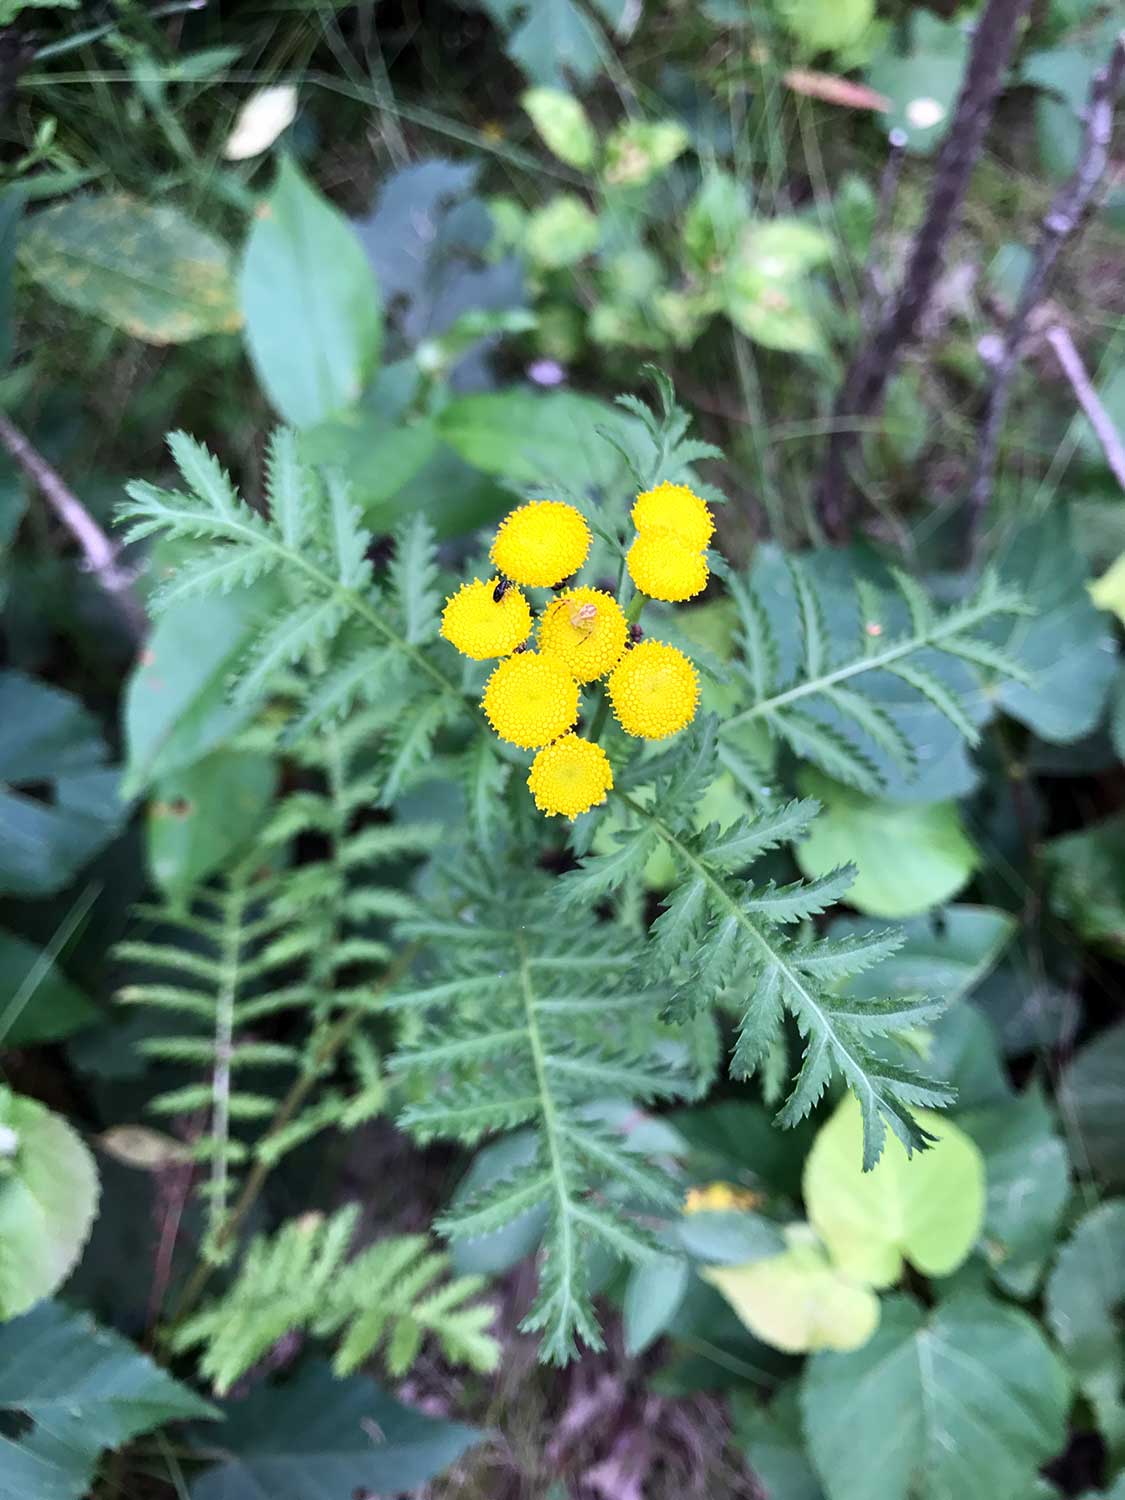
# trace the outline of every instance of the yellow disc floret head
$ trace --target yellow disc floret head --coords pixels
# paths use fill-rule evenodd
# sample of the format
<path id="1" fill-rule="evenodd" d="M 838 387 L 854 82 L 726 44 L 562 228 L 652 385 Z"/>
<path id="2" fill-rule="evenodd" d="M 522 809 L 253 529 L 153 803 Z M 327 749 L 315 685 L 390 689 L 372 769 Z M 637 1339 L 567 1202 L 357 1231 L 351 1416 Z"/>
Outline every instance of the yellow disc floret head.
<path id="1" fill-rule="evenodd" d="M 608 690 L 614 712 L 623 729 L 631 735 L 650 740 L 662 739 L 683 729 L 695 716 L 699 695 L 698 675 L 691 661 L 677 648 L 655 640 L 645 640 L 627 652 L 609 677 Z"/>
<path id="2" fill-rule="evenodd" d="M 612 770 L 606 753 L 600 746 L 571 733 L 542 749 L 535 756 L 527 781 L 537 807 L 548 816 L 559 815 L 572 819 L 594 807 L 603 804 L 613 785 Z"/>
<path id="3" fill-rule="evenodd" d="M 624 613 L 614 599 L 606 592 L 588 587 L 579 587 L 567 591 L 546 606 L 539 622 L 538 642 L 540 651 L 560 657 L 580 683 L 593 681 L 605 675 L 619 660 L 625 650 L 629 629 Z"/>
<path id="4" fill-rule="evenodd" d="M 522 748 L 538 748 L 558 738 L 572 728 L 578 716 L 579 688 L 572 674 L 560 658 L 527 651 L 502 660 L 493 671 L 485 687 L 482 705 L 491 726 L 501 738 Z"/>
<path id="5" fill-rule="evenodd" d="M 709 570 L 703 553 L 689 546 L 674 531 L 655 527 L 638 533 L 627 555 L 628 570 L 635 586 L 642 593 L 652 598 L 669 602 L 682 602 L 702 592 L 708 584 Z"/>
<path id="6" fill-rule="evenodd" d="M 704 500 L 685 485 L 666 482 L 638 495 L 632 510 L 632 520 L 638 532 L 656 528 L 671 531 L 693 550 L 700 551 L 707 546 L 714 531 L 714 524 L 709 507 Z"/>
<path id="7" fill-rule="evenodd" d="M 442 616 L 440 634 L 465 656 L 477 661 L 509 655 L 529 637 L 532 624 L 531 610 L 524 595 L 514 586 L 505 587 L 494 577 L 486 581 L 477 579 L 465 584 L 447 600 Z"/>
<path id="8" fill-rule="evenodd" d="M 490 553 L 493 564 L 510 579 L 525 586 L 553 587 L 575 573 L 585 561 L 591 544 L 591 533 L 586 521 L 576 508 L 563 502 L 538 500 L 527 503 L 511 512 L 500 525 Z"/>

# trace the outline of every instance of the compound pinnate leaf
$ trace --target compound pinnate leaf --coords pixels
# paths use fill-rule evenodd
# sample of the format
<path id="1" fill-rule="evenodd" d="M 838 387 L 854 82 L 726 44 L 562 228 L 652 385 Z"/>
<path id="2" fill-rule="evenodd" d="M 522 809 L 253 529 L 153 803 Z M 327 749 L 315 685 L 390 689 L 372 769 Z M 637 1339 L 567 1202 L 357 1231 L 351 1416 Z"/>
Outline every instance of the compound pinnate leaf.
<path id="1" fill-rule="evenodd" d="M 187 342 L 211 333 L 236 331 L 241 322 L 232 282 L 228 248 L 170 206 L 143 203 L 121 194 L 80 197 L 44 210 L 28 222 L 18 251 L 23 269 L 59 300 L 92 314 L 146 342 L 161 345 Z"/>
<path id="2" fill-rule="evenodd" d="M 968 1256 L 983 1224 L 985 1204 L 984 1164 L 980 1151 L 967 1135 L 935 1112 L 917 1111 L 918 1123 L 936 1138 L 931 1148 L 910 1159 L 898 1139 L 891 1137 L 877 1165 L 865 1173 L 861 1167 L 863 1128 L 859 1104 L 849 1095 L 818 1134 L 806 1163 L 803 1187 L 808 1216 L 840 1270 L 875 1287 L 888 1286 L 899 1276 L 904 1258 L 928 1276 L 948 1276 Z"/>
<path id="3" fill-rule="evenodd" d="M 885 1300 L 879 1330 L 864 1347 L 849 1353 L 822 1353 L 813 1358 L 804 1377 L 802 1399 L 805 1435 L 829 1500 L 871 1500 L 875 1483 L 880 1500 L 993 1500 L 1030 1491 L 1039 1466 L 1055 1454 L 1064 1443 L 1070 1384 L 1064 1367 L 1029 1317 L 980 1294 L 961 1294 L 928 1311 L 908 1297 Z"/>

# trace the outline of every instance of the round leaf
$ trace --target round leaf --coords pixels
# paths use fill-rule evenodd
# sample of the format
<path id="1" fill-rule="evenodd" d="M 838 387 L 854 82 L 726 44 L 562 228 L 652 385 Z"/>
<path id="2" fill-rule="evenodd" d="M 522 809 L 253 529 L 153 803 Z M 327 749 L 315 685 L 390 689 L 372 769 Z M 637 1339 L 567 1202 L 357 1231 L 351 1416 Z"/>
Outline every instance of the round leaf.
<path id="1" fill-rule="evenodd" d="M 863 1128 L 859 1103 L 849 1094 L 819 1132 L 806 1164 L 802 1189 L 810 1220 L 840 1271 L 878 1288 L 892 1284 L 900 1275 L 904 1258 L 927 1276 L 949 1276 L 968 1255 L 980 1233 L 985 1211 L 984 1159 L 974 1142 L 942 1115 L 918 1110 L 917 1122 L 938 1139 L 932 1147 L 909 1158 L 903 1146 L 892 1134 L 876 1167 L 862 1172 Z"/>
<path id="2" fill-rule="evenodd" d="M 868 1342 L 878 1325 L 880 1312 L 878 1296 L 833 1267 L 808 1231 L 797 1225 L 786 1234 L 791 1243 L 785 1253 L 742 1266 L 709 1268 L 700 1273 L 726 1297 L 745 1326 L 761 1341 L 790 1354 L 822 1349 L 853 1350 Z"/>
<path id="3" fill-rule="evenodd" d="M 1101 1204 L 1081 1220 L 1061 1252 L 1047 1285 L 1047 1317 L 1056 1338 L 1062 1346 L 1081 1385 L 1095 1407 L 1104 1432 L 1115 1446 L 1125 1440 L 1125 1403 L 1121 1395 L 1125 1371 L 1125 1353 L 1114 1314 L 1125 1299 L 1125 1198 Z"/>
<path id="4" fill-rule="evenodd" d="M 99 1196 L 98 1177 L 93 1157 L 75 1131 L 66 1122 L 37 1102 L 0 1087 L 0 1319 L 16 1317 L 59 1288 L 73 1268 L 92 1227 Z"/>
<path id="5" fill-rule="evenodd" d="M 600 233 L 598 221 L 583 201 L 574 194 L 559 194 L 529 216 L 526 234 L 527 252 L 536 265 L 549 269 L 571 266 L 585 258 L 597 245 Z"/>
<path id="6" fill-rule="evenodd" d="M 809 878 L 828 873 L 850 862 L 858 873 L 848 893 L 848 903 L 867 914 L 885 918 L 911 916 L 946 901 L 964 886 L 977 866 L 977 853 L 964 833 L 955 803 L 901 804 L 875 799 L 834 782 L 809 767 L 799 777 L 802 792 L 821 801 L 824 811 L 814 822 L 809 837 L 796 847 L 797 863 Z"/>

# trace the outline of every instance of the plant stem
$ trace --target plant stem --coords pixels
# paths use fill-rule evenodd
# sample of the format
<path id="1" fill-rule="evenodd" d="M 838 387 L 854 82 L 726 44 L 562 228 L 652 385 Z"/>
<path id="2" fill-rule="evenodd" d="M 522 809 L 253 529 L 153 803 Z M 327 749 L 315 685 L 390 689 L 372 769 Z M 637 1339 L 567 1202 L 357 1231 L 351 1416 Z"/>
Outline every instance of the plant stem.
<path id="1" fill-rule="evenodd" d="M 1125 77 L 1125 31 L 1118 36 L 1107 64 L 1093 76 L 1086 105 L 1086 125 L 1079 162 L 1072 176 L 1056 194 L 1043 221 L 1041 234 L 1015 309 L 1005 332 L 1001 354 L 997 360 L 981 423 L 976 465 L 969 497 L 970 526 L 969 547 L 972 553 L 979 543 L 979 530 L 991 495 L 997 454 L 1010 389 L 1031 315 L 1043 299 L 1064 244 L 1077 232 L 1089 212 L 1108 165 L 1116 98 Z"/>
<path id="2" fill-rule="evenodd" d="M 351 1008 L 333 1022 L 324 1027 L 307 1066 L 288 1089 L 259 1145 L 257 1158 L 234 1205 L 211 1239 L 211 1250 L 215 1256 L 228 1245 L 259 1196 L 275 1162 L 261 1152 L 295 1118 L 316 1083 L 368 1011 L 367 1005 Z M 217 1259 L 200 1259 L 186 1284 L 175 1309 L 170 1327 L 178 1326 L 198 1302 L 217 1266 Z M 418 944 L 413 944 L 401 952 L 375 987 L 375 993 L 385 992 L 409 969 L 418 951 Z"/>
<path id="3" fill-rule="evenodd" d="M 80 546 L 85 570 L 91 573 L 103 589 L 118 602 L 133 635 L 142 635 L 146 623 L 143 609 L 132 593 L 133 576 L 117 563 L 117 549 L 53 466 L 38 451 L 22 431 L 0 412 L 0 444 L 30 479 Z"/>
<path id="4" fill-rule="evenodd" d="M 945 247 L 954 228 L 1014 45 L 1019 24 L 1031 0 L 987 0 L 976 27 L 969 59 L 951 125 L 938 158 L 927 209 L 914 241 L 900 288 L 867 343 L 860 348 L 846 374 L 833 411 L 834 422 L 818 494 L 818 508 L 827 532 L 838 540 L 844 538 L 852 517 L 852 493 L 847 481 L 847 461 L 855 440 L 855 419 L 866 417 L 878 408 L 904 345 L 912 340 L 929 305 L 944 259 Z"/>

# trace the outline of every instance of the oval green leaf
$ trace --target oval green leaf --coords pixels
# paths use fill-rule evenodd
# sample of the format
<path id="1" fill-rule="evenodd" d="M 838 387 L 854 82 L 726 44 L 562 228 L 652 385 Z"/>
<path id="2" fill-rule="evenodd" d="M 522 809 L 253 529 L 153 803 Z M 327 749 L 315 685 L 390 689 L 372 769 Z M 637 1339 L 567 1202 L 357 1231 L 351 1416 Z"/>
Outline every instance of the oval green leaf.
<path id="1" fill-rule="evenodd" d="M 94 315 L 144 341 L 158 345 L 188 342 L 210 333 L 236 331 L 241 324 L 226 246 L 170 206 L 148 204 L 121 194 L 77 198 L 46 209 L 27 222 L 18 253 L 25 271 L 60 301 Z"/>
<path id="2" fill-rule="evenodd" d="M 99 1197 L 98 1175 L 93 1157 L 75 1131 L 65 1121 L 35 1101 L 0 1087 L 0 1318 L 8 1319 L 23 1313 L 56 1290 L 72 1271 L 91 1229 Z"/>

